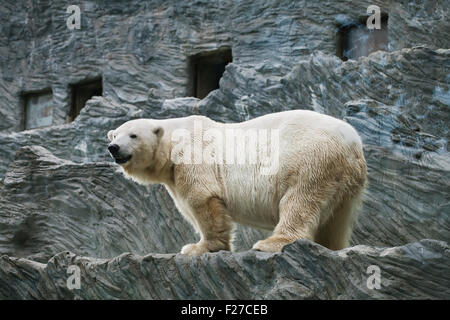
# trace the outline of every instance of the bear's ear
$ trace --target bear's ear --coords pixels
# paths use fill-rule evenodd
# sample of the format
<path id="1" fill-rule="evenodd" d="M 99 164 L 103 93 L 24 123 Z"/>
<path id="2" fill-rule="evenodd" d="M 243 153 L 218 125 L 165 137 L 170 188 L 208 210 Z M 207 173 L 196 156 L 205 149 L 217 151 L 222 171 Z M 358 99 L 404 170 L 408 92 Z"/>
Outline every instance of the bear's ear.
<path id="1" fill-rule="evenodd" d="M 111 141 L 113 140 L 113 136 L 114 130 L 110 130 L 107 135 L 110 142 Z"/>
<path id="2" fill-rule="evenodd" d="M 164 132 L 164 129 L 162 127 L 158 127 L 153 129 L 153 133 L 159 138 L 157 139 L 161 138 Z"/>

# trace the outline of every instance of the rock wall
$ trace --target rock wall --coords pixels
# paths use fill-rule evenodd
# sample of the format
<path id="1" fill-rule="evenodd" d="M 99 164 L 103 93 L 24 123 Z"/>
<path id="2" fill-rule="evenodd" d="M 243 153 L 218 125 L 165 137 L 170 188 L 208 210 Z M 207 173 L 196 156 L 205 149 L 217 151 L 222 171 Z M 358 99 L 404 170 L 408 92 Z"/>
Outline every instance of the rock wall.
<path id="1" fill-rule="evenodd" d="M 450 232 L 450 160 L 449 151 L 450 95 L 449 4 L 444 1 L 373 1 L 388 17 L 388 52 L 378 51 L 369 56 L 343 62 L 336 54 L 339 28 L 359 21 L 366 13 L 367 3 L 362 1 L 197 1 L 107 2 L 85 1 L 81 3 L 81 30 L 69 30 L 66 25 L 68 1 L 22 1 L 2 2 L 0 33 L 0 253 L 0 297 L 5 298 L 413 298 L 446 298 L 450 285 L 445 270 L 448 265 Z M 159 255 L 178 252 L 183 245 L 196 240 L 194 232 L 178 213 L 162 186 L 142 187 L 124 179 L 106 153 L 107 131 L 128 120 L 142 117 L 163 118 L 202 114 L 219 121 L 242 121 L 264 114 L 291 109 L 310 109 L 344 119 L 357 129 L 363 140 L 369 168 L 369 185 L 360 217 L 352 238 L 353 248 L 334 253 L 311 243 L 299 241 L 280 254 L 272 255 L 245 250 L 268 233 L 239 226 L 235 242 L 236 253 L 222 252 L 192 259 L 178 255 Z M 190 78 L 187 61 L 191 55 L 224 47 L 232 48 L 233 63 L 227 65 L 218 89 L 201 100 L 189 96 Z M 23 93 L 47 89 L 53 90 L 53 126 L 23 132 Z M 74 122 L 66 123 L 71 101 L 70 84 L 102 76 L 103 96 L 90 99 Z M 375 263 L 389 274 L 382 291 L 368 291 L 364 285 L 365 267 Z M 65 287 L 65 266 L 72 262 L 85 268 L 85 261 L 94 271 L 83 270 L 83 290 L 74 292 Z M 357 270 L 351 277 L 345 271 L 346 265 Z M 232 279 L 222 292 L 222 279 Z M 194 275 L 203 281 L 194 284 Z"/>
<path id="2" fill-rule="evenodd" d="M 22 117 L 20 105 L 21 93 L 49 88 L 53 90 L 54 109 L 53 120 L 54 125 L 64 124 L 70 107 L 70 84 L 101 76 L 103 80 L 103 95 L 122 103 L 129 103 L 152 112 L 155 108 L 155 101 L 186 96 L 189 78 L 187 67 L 189 57 L 200 52 L 231 46 L 235 65 L 254 68 L 261 63 L 267 63 L 264 73 L 269 75 L 272 68 L 285 72 L 291 70 L 296 63 L 318 52 L 336 55 L 338 29 L 359 21 L 367 13 L 367 1 L 294 1 L 286 0 L 232 1 L 208 0 L 194 1 L 160 0 L 148 2 L 137 1 L 113 2 L 84 1 L 80 2 L 81 16 L 81 30 L 70 30 L 65 23 L 70 15 L 65 9 L 73 4 L 70 0 L 58 1 L 42 0 L 38 1 L 22 0 L 14 1 L 2 1 L 0 16 L 3 22 L 0 28 L 0 69 L 2 73 L 0 110 L 3 120 L 0 129 L 8 132 L 20 130 Z M 422 45 L 432 48 L 449 48 L 448 30 L 449 26 L 448 18 L 449 6 L 445 1 L 377 1 L 369 3 L 379 6 L 382 12 L 389 15 L 388 23 L 389 37 L 388 47 L 390 51 Z"/>

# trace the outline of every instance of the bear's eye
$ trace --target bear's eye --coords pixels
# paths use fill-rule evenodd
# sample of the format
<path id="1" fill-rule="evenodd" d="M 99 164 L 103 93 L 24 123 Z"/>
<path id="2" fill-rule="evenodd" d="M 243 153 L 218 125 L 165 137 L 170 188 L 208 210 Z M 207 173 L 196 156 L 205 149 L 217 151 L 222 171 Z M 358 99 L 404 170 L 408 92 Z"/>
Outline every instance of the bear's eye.
<path id="1" fill-rule="evenodd" d="M 138 137 L 136 136 L 138 135 L 132 134 L 131 133 L 130 138 L 134 139 Z"/>

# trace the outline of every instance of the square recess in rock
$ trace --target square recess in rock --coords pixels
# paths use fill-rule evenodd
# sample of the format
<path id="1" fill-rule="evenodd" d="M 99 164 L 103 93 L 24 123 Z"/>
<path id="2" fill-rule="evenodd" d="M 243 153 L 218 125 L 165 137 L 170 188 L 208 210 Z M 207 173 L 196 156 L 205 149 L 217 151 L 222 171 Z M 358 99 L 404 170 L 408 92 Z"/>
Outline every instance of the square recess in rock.
<path id="1" fill-rule="evenodd" d="M 195 55 L 189 57 L 188 62 L 189 80 L 188 95 L 202 99 L 207 96 L 210 92 L 219 88 L 219 82 L 225 70 L 226 65 L 232 61 L 232 49 L 227 47 L 226 48 L 222 48 L 212 51 L 201 52 Z"/>
<path id="2" fill-rule="evenodd" d="M 371 30 L 367 28 L 366 23 L 368 17 L 361 18 L 358 22 L 348 25 L 339 27 L 339 30 L 337 36 L 337 40 L 336 53 L 343 61 L 347 61 L 349 59 L 356 59 L 362 56 L 367 56 L 371 53 L 379 50 L 388 51 L 388 14 L 381 14 L 381 29 L 377 29 Z"/>
<path id="3" fill-rule="evenodd" d="M 86 102 L 94 96 L 102 96 L 103 90 L 102 82 L 102 78 L 97 78 L 97 79 L 85 81 L 75 84 L 70 85 L 71 89 L 71 108 L 68 117 L 68 122 L 73 121 L 79 114 L 81 110 L 85 106 Z"/>
<path id="4" fill-rule="evenodd" d="M 35 92 L 29 92 L 22 95 L 23 103 L 24 107 L 23 112 L 23 129 L 25 130 L 51 126 L 53 121 L 53 94 L 51 89 L 46 89 L 41 91 Z"/>

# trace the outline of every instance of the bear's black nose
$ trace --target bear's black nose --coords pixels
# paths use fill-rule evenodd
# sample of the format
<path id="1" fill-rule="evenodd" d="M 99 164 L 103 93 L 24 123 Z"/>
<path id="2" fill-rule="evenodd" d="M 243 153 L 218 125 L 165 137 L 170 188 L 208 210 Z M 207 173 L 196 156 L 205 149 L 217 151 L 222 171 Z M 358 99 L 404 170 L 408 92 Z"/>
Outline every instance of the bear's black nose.
<path id="1" fill-rule="evenodd" d="M 120 147 L 116 144 L 112 144 L 108 146 L 108 149 L 110 153 L 114 156 L 115 155 L 119 152 Z"/>

